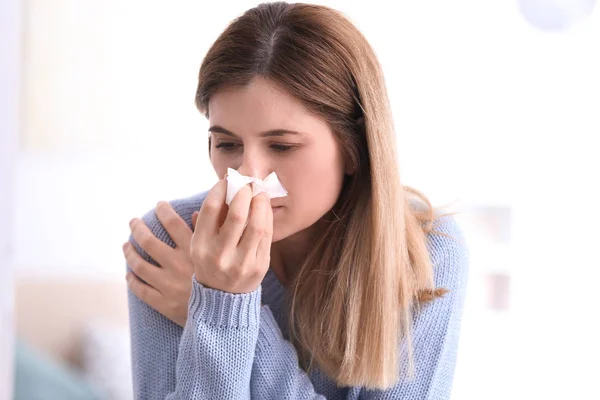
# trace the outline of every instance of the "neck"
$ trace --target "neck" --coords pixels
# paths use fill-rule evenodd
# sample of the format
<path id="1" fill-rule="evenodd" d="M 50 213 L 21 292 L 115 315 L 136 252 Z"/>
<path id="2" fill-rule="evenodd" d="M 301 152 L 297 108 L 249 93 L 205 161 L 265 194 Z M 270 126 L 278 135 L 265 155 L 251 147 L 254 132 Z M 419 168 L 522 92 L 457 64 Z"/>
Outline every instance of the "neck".
<path id="1" fill-rule="evenodd" d="M 294 278 L 313 243 L 317 233 L 323 228 L 323 222 L 320 220 L 311 226 L 303 230 L 274 243 L 271 246 L 271 268 L 283 286 L 287 288 L 289 284 Z"/>

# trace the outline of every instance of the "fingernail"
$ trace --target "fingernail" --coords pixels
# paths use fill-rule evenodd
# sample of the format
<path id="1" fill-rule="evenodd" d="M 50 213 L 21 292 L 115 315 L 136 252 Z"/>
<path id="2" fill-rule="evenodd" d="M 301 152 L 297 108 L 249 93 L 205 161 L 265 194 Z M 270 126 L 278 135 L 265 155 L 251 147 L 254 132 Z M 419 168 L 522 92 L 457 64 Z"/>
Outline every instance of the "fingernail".
<path id="1" fill-rule="evenodd" d="M 127 242 L 123 244 L 123 251 L 126 251 L 129 245 L 129 242 Z"/>
<path id="2" fill-rule="evenodd" d="M 137 218 L 133 218 L 129 223 L 129 226 L 132 227 L 136 219 Z"/>

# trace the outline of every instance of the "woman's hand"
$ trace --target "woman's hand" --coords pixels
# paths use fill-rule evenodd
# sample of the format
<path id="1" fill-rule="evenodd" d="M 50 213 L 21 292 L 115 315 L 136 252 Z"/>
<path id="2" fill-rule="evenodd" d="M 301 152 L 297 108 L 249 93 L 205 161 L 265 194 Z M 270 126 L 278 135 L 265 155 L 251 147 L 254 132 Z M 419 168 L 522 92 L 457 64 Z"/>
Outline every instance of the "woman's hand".
<path id="1" fill-rule="evenodd" d="M 269 267 L 271 246 L 273 231 L 273 214 L 268 196 L 264 192 L 252 198 L 252 188 L 247 184 L 236 194 L 228 209 L 225 201 L 228 182 L 224 179 L 218 182 L 208 194 L 203 203 L 197 219 L 191 241 L 190 253 L 197 281 L 207 287 L 231 293 L 248 293 L 258 289 Z"/>
<path id="2" fill-rule="evenodd" d="M 124 254 L 128 264 L 134 272 L 128 274 L 127 280 L 130 288 L 136 296 L 170 320 L 183 327 L 187 320 L 188 303 L 191 293 L 192 283 L 191 279 L 194 269 L 190 255 L 190 246 L 192 231 L 170 205 L 165 202 L 160 202 L 154 211 L 177 247 L 173 248 L 156 238 L 150 230 L 141 219 L 134 219 L 129 223 L 133 237 L 138 245 L 152 257 L 159 265 L 158 267 L 144 260 L 131 243 L 127 242 L 123 247 Z M 192 226 L 195 226 L 198 213 L 192 215 Z"/>
<path id="3" fill-rule="evenodd" d="M 193 232 L 169 204 L 161 201 L 155 210 L 157 217 L 175 244 L 175 248 L 170 247 L 155 236 L 141 219 L 134 219 L 129 223 L 134 240 L 159 266 L 155 266 L 144 260 L 131 243 L 127 242 L 123 247 L 125 258 L 133 273 L 129 273 L 127 280 L 130 288 L 135 295 L 151 307 L 183 328 L 187 320 L 187 313 L 192 284 L 191 277 L 195 271 L 197 281 L 209 287 L 218 289 L 229 288 L 232 293 L 240 286 L 231 288 L 227 285 L 212 284 L 214 278 L 204 279 L 203 276 L 212 274 L 210 268 L 202 268 L 201 257 L 198 257 L 199 268 L 195 268 L 192 260 L 190 244 L 192 240 Z M 259 266 L 265 270 L 259 273 L 255 281 L 247 282 L 243 290 L 251 291 L 257 288 L 260 284 L 269 264 L 272 233 L 272 212 L 268 198 L 260 199 L 264 194 L 252 198 L 249 186 L 245 187 L 236 195 L 238 208 L 241 201 L 251 202 L 254 207 L 260 206 L 260 201 L 264 200 L 268 209 L 262 211 L 267 213 L 267 225 L 269 232 L 268 242 L 258 240 L 263 246 L 260 252 L 256 249 L 255 262 L 259 253 L 264 263 Z M 216 212 L 208 210 L 213 208 L 207 206 L 208 218 L 216 219 L 223 238 L 226 219 L 242 220 L 239 215 L 235 216 L 229 213 L 225 204 L 223 190 L 226 192 L 226 181 L 218 184 L 211 190 L 204 203 L 211 195 L 213 199 L 223 195 L 222 208 Z M 200 226 L 206 222 L 198 221 L 198 212 L 194 212 L 192 218 L 192 227 Z M 198 246 L 195 251 L 205 251 L 206 247 L 198 235 L 195 240 Z M 220 236 L 216 234 L 209 238 L 208 246 L 213 246 Z M 258 214 L 254 212 L 253 222 L 257 222 Z M 211 258 L 218 254 L 215 247 L 215 253 L 211 253 Z M 226 279 L 219 273 L 217 279 Z M 229 273 L 241 272 L 233 269 Z M 246 257 L 247 262 L 253 257 Z M 246 217 L 249 211 L 246 207 Z M 205 235 L 211 230 L 205 230 Z M 232 283 L 239 281 L 235 279 Z"/>

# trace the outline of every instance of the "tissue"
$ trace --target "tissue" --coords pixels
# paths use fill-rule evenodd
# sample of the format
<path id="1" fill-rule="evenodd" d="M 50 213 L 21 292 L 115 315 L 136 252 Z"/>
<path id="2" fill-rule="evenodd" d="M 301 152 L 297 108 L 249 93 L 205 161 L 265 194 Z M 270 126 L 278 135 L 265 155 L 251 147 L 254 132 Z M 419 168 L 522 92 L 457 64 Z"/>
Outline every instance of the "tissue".
<path id="1" fill-rule="evenodd" d="M 288 196 L 288 192 L 281 184 L 275 172 L 273 172 L 263 179 L 243 175 L 234 169 L 228 167 L 227 174 L 227 184 L 226 205 L 230 205 L 236 193 L 245 185 L 251 183 L 252 185 L 253 197 L 262 192 L 266 192 L 270 199 Z"/>

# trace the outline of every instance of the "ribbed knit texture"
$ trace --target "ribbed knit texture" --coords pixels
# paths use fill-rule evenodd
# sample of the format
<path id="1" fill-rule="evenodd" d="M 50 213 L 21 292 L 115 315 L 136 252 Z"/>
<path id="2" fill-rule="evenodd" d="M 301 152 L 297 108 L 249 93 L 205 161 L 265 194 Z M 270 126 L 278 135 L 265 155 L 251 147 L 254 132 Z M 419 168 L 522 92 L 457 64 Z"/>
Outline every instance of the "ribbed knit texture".
<path id="1" fill-rule="evenodd" d="M 288 340 L 288 316 L 284 306 L 287 293 L 270 269 L 258 290 L 245 294 L 232 294 L 205 287 L 192 276 L 193 288 L 188 307 L 188 319 L 185 328 L 180 327 L 148 306 L 128 290 L 132 353 L 133 387 L 135 399 L 278 399 L 365 399 L 439 400 L 450 398 L 458 347 L 464 297 L 467 282 L 469 258 L 464 236 L 453 217 L 442 217 L 435 224 L 435 230 L 451 235 L 454 239 L 434 234 L 429 235 L 427 245 L 432 259 L 436 286 L 449 289 L 450 293 L 420 308 L 414 316 L 413 339 L 415 374 L 413 379 L 404 378 L 395 386 L 387 390 L 369 390 L 358 387 L 339 387 L 316 368 L 308 376 L 299 366 L 296 350 Z M 190 198 L 172 201 L 172 206 L 191 228 L 192 212 L 199 210 L 207 192 L 203 192 Z M 157 238 L 174 247 L 173 242 L 152 210 L 142 217 Z M 156 264 L 130 237 L 131 242 L 145 259 Z M 404 361 L 401 369 L 404 373 L 407 367 Z"/>

